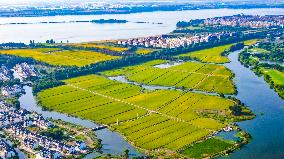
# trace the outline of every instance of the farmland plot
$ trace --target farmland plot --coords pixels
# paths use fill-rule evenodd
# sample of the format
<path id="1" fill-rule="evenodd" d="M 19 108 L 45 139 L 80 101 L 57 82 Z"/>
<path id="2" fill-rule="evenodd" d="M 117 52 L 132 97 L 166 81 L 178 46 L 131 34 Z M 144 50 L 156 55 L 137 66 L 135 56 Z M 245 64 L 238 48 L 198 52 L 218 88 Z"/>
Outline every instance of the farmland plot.
<path id="1" fill-rule="evenodd" d="M 160 90 L 143 92 L 139 86 L 132 85 L 110 80 L 104 77 L 96 75 L 89 75 L 65 80 L 65 85 L 45 90 L 41 92 L 37 95 L 41 105 L 53 110 L 83 118 L 95 121 L 99 123 L 108 125 L 122 134 L 135 145 L 144 149 L 151 150 L 163 148 L 169 149 L 175 151 L 203 138 L 215 131 L 219 130 L 227 124 L 215 119 L 203 116 L 200 112 L 207 112 L 216 113 L 215 115 L 225 115 L 217 113 L 221 111 L 231 114 L 229 107 L 235 105 L 234 101 L 216 96 L 187 92 L 171 90 Z M 232 116 L 228 115 L 228 119 Z"/>
<path id="2" fill-rule="evenodd" d="M 186 62 L 180 65 L 167 68 L 159 68 L 152 66 L 147 63 L 140 65 L 127 67 L 120 69 L 103 72 L 101 73 L 109 76 L 113 76 L 122 75 L 131 81 L 133 81 L 144 84 L 152 85 L 171 86 L 179 88 L 194 89 L 207 92 L 213 92 L 227 94 L 231 94 L 235 93 L 235 89 L 232 80 L 232 73 L 226 67 L 218 65 L 212 64 L 206 64 L 195 62 Z M 158 63 L 163 61 L 157 61 Z M 155 63 L 155 61 L 152 62 Z"/>
<path id="3" fill-rule="evenodd" d="M 51 65 L 64 66 L 83 66 L 104 61 L 106 61 L 116 59 L 121 57 L 116 56 L 112 56 L 97 52 L 88 51 L 80 50 L 63 50 L 59 48 L 40 48 L 38 49 L 25 49 L 5 50 L 0 50 L 0 54 L 14 55 L 16 56 L 25 57 L 29 57 L 35 59 L 35 60 L 47 63 Z"/>
<path id="4" fill-rule="evenodd" d="M 191 52 L 179 55 L 178 57 L 188 57 L 195 58 L 203 62 L 221 63 L 223 63 L 230 62 L 228 58 L 224 56 L 221 55 L 221 53 L 230 48 L 233 44 L 227 44 L 229 45 L 225 45 L 202 50 L 196 51 Z"/>

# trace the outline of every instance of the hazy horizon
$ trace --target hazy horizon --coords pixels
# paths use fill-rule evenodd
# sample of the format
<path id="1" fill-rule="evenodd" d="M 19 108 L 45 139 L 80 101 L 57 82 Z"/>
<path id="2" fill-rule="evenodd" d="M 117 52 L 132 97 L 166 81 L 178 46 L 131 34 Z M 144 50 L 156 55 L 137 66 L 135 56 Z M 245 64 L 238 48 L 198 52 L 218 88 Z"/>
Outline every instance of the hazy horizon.
<path id="1" fill-rule="evenodd" d="M 90 2 L 106 2 L 110 3 L 121 2 L 120 0 L 1 0 L 0 3 L 0 5 L 22 5 L 35 4 L 39 5 L 44 4 L 74 4 Z M 252 1 L 246 0 L 137 0 L 139 1 L 133 0 L 125 0 L 122 2 L 153 2 L 157 1 L 174 2 L 232 2 L 245 1 L 250 2 Z M 260 1 L 274 3 L 278 2 L 282 2 L 282 0 L 256 0 L 253 2 L 262 2 Z"/>

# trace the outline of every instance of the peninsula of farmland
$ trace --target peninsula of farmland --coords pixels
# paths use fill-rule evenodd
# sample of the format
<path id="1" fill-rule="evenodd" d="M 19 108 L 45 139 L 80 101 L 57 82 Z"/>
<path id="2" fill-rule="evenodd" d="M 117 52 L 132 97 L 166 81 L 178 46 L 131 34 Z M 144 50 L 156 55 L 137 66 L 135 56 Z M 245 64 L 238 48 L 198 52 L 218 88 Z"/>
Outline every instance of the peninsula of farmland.
<path id="1" fill-rule="evenodd" d="M 151 150 L 164 148 L 175 151 L 202 139 L 227 125 L 232 121 L 236 121 L 239 117 L 232 114 L 231 107 L 239 104 L 236 101 L 215 96 L 174 90 L 167 90 L 145 91 L 141 87 L 110 80 L 104 77 L 96 75 L 89 75 L 65 80 L 65 85 L 45 90 L 38 94 L 38 98 L 43 106 L 48 109 L 95 121 L 100 123 L 109 125 L 113 130 L 117 130 L 125 136 L 136 146 L 146 150 Z M 245 108 L 241 108 L 246 112 Z"/>

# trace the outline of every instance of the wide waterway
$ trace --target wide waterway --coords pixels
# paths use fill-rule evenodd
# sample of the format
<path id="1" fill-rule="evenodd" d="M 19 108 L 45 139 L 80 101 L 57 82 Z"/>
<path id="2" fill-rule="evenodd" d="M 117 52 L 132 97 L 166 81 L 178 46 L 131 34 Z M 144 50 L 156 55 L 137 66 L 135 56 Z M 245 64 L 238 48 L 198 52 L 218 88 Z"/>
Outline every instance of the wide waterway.
<path id="1" fill-rule="evenodd" d="M 37 42 L 44 42 L 45 40 L 53 38 L 58 42 L 61 41 L 65 42 L 69 39 L 69 42 L 82 42 L 100 40 L 104 40 L 128 38 L 140 37 L 141 36 L 157 35 L 171 32 L 175 27 L 176 23 L 183 20 L 187 21 L 191 19 L 208 18 L 218 16 L 228 16 L 242 13 L 247 14 L 257 14 L 261 15 L 284 14 L 284 9 L 271 8 L 273 9 L 221 9 L 199 10 L 177 11 L 148 12 L 144 13 L 124 14 L 98 15 L 78 15 L 64 16 L 42 17 L 22 17 L 0 18 L 0 43 L 7 42 L 23 42 L 27 43 L 31 40 L 35 40 Z M 116 19 L 128 20 L 130 23 L 120 24 L 106 24 L 84 23 L 39 23 L 42 22 L 62 22 L 91 20 L 98 19 L 103 19 L 109 19 L 111 18 Z M 32 24 L 22 24 L 4 25 L 8 23 L 34 23 Z M 148 23 L 134 23 L 136 22 L 150 22 Z M 164 23 L 162 24 L 156 24 L 158 23 Z"/>
<path id="2" fill-rule="evenodd" d="M 263 77 L 259 77 L 254 74 L 250 69 L 243 66 L 241 64 L 238 60 L 238 55 L 239 51 L 229 54 L 229 58 L 232 62 L 225 65 L 236 74 L 234 81 L 237 87 L 238 93 L 236 97 L 249 106 L 250 109 L 257 114 L 256 118 L 252 120 L 241 122 L 239 124 L 240 127 L 252 135 L 252 141 L 248 144 L 241 148 L 241 150 L 235 152 L 228 157 L 238 159 L 264 159 L 269 158 L 278 159 L 283 159 L 284 157 L 284 100 L 282 100 L 274 90 L 270 88 L 268 84 L 264 81 Z"/>

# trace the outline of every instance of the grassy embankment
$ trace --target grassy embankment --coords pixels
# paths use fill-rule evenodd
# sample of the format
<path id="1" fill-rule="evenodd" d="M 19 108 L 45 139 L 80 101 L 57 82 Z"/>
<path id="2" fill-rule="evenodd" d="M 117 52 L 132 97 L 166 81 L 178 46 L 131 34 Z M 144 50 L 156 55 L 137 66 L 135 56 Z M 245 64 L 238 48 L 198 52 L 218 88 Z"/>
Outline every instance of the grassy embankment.
<path id="1" fill-rule="evenodd" d="M 139 48 L 136 50 L 136 54 L 145 55 L 152 53 L 152 52 L 156 50 L 152 49 L 149 49 Z"/>
<path id="2" fill-rule="evenodd" d="M 221 55 L 224 51 L 229 49 L 233 44 L 227 44 L 229 45 L 225 45 L 211 48 L 197 51 L 187 53 L 183 54 L 182 54 L 176 57 L 188 57 L 196 59 L 202 62 L 209 63 L 226 63 L 231 61 L 226 57 Z"/>
<path id="3" fill-rule="evenodd" d="M 244 45 L 249 46 L 255 44 L 260 40 L 258 39 L 251 39 L 253 40 L 248 40 L 244 41 Z"/>
<path id="4" fill-rule="evenodd" d="M 191 52 L 190 52 L 176 56 L 180 58 L 187 57 L 193 58 L 199 61 L 206 63 L 216 63 L 218 64 L 227 63 L 231 61 L 225 56 L 222 56 L 222 53 L 225 51 L 231 49 L 229 48 L 235 44 L 228 44 L 226 45 L 220 46 L 202 50 Z M 259 39 L 251 39 L 253 40 L 248 40 L 244 41 L 244 45 L 248 46 L 249 45 L 255 44 L 258 40 Z"/>
<path id="5" fill-rule="evenodd" d="M 264 77 L 267 82 L 274 88 L 277 93 L 278 91 L 279 96 L 282 98 L 284 98 L 284 72 L 278 71 L 280 70 L 272 69 L 268 69 L 262 68 L 261 71 L 263 75 L 264 73 Z"/>

